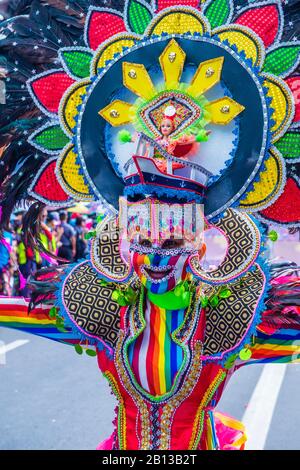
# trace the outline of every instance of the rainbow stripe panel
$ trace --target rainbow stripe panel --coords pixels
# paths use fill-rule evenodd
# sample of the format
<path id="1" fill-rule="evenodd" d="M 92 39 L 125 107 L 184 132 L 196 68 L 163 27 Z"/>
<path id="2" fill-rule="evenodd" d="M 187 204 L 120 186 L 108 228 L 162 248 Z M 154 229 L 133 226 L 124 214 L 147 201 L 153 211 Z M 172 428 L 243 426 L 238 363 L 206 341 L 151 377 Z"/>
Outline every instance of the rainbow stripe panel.
<path id="1" fill-rule="evenodd" d="M 251 348 L 252 354 L 252 358 L 245 364 L 258 363 L 295 363 L 300 362 L 300 330 L 294 329 L 280 329 L 271 335 L 268 335 L 258 331 L 255 337 L 255 345 Z"/>
<path id="2" fill-rule="evenodd" d="M 132 370 L 137 381 L 142 388 L 154 396 L 162 395 L 170 391 L 176 375 L 183 361 L 183 351 L 182 347 L 174 342 L 171 335 L 182 323 L 184 318 L 184 309 L 180 310 L 165 310 L 147 301 L 145 316 L 146 326 L 144 330 L 133 343 L 129 346 L 128 351 L 129 360 Z"/>

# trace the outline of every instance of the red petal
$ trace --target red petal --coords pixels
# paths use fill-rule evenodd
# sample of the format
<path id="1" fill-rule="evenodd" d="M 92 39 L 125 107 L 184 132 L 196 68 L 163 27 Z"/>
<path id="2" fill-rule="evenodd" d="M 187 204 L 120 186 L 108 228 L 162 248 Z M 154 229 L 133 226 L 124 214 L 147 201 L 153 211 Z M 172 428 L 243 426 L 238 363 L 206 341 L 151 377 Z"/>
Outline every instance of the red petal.
<path id="1" fill-rule="evenodd" d="M 234 22 L 238 24 L 246 26 L 250 28 L 261 38 L 264 43 L 266 47 L 270 46 L 275 40 L 279 30 L 280 22 L 280 16 L 277 2 L 273 4 L 259 7 L 251 7 L 242 13 L 236 18 Z"/>
<path id="2" fill-rule="evenodd" d="M 292 92 L 294 97 L 295 109 L 295 113 L 294 117 L 293 122 L 299 122 L 300 120 L 300 76 L 294 76 L 285 80 Z"/>
<path id="3" fill-rule="evenodd" d="M 198 8 L 199 4 L 200 4 L 200 0 L 181 0 L 179 3 L 178 0 L 157 0 L 156 4 L 157 6 L 156 11 L 158 12 L 169 7 L 178 6 L 188 6 L 196 8 Z"/>
<path id="4" fill-rule="evenodd" d="M 284 223 L 296 223 L 300 221 L 300 189 L 296 181 L 292 178 L 288 178 L 285 186 L 284 191 L 274 203 L 266 209 L 261 212 L 261 214 L 272 221 Z"/>
<path id="5" fill-rule="evenodd" d="M 31 191 L 33 192 L 50 202 L 64 202 L 69 201 L 69 197 L 67 193 L 63 189 L 59 183 L 55 174 L 55 168 L 56 164 L 55 160 L 49 163 L 44 169 L 39 177 L 37 182 Z"/>
<path id="6" fill-rule="evenodd" d="M 87 42 L 91 49 L 96 50 L 101 43 L 108 39 L 112 36 L 118 33 L 126 31 L 125 23 L 122 18 L 118 12 L 114 13 L 110 11 L 92 11 L 88 21 L 87 32 Z"/>
<path id="7" fill-rule="evenodd" d="M 59 104 L 64 93 L 75 81 L 71 78 L 63 71 L 58 71 L 56 72 L 51 72 L 47 75 L 45 75 L 35 80 L 30 82 L 31 88 L 34 95 L 43 108 L 52 113 L 58 113 Z"/>

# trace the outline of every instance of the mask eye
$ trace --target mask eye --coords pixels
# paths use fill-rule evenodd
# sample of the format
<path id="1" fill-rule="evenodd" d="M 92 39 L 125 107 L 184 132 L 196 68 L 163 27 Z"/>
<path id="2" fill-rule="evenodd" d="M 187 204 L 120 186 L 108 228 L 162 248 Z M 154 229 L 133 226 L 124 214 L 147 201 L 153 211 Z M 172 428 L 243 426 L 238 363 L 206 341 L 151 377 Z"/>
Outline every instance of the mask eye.
<path id="1" fill-rule="evenodd" d="M 144 247 L 151 248 L 152 246 L 152 244 L 150 240 L 148 239 L 142 239 L 139 241 L 139 245 Z"/>
<path id="2" fill-rule="evenodd" d="M 181 239 L 166 239 L 162 244 L 161 248 L 164 249 L 174 249 L 182 247 L 184 245 L 184 241 Z"/>

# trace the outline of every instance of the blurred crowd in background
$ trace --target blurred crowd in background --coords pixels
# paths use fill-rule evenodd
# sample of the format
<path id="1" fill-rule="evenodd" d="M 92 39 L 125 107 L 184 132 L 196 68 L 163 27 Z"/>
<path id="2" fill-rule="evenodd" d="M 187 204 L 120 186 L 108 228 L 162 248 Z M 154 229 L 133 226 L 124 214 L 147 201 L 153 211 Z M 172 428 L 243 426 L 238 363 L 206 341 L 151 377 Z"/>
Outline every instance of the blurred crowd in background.
<path id="1" fill-rule="evenodd" d="M 31 247 L 26 242 L 22 229 L 25 212 L 22 210 L 15 212 L 11 220 L 9 229 L 3 233 L 3 237 L 0 243 L 0 295 L 12 296 L 19 295 L 26 297 L 29 295 L 28 288 L 25 281 L 39 269 L 50 265 L 68 262 L 74 262 L 86 257 L 88 245 L 88 235 L 96 225 L 99 218 L 99 214 L 92 212 L 83 206 L 57 212 L 44 209 L 40 218 L 40 227 L 39 240 L 45 250 L 45 253 Z M 51 255 L 55 255 L 54 259 Z"/>

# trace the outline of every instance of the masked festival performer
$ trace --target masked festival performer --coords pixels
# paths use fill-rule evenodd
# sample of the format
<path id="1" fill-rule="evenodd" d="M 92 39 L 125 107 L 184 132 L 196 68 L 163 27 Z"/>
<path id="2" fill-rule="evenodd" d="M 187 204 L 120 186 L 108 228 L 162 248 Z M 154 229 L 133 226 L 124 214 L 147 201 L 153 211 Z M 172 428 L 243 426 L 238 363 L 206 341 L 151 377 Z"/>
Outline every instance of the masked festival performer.
<path id="1" fill-rule="evenodd" d="M 291 264 L 272 265 L 264 258 L 266 226 L 270 223 L 292 228 L 300 223 L 299 152 L 299 102 L 297 98 L 300 42 L 293 41 L 285 24 L 298 18 L 295 8 L 270 0 L 241 7 L 241 2 L 211 0 L 200 5 L 195 0 L 185 1 L 184 7 L 170 0 L 157 0 L 155 4 L 128 0 L 123 13 L 120 8 L 90 7 L 87 16 L 84 1 L 65 9 L 48 1 L 35 2 L 28 16 L 18 16 L 2 23 L 0 45 L 7 77 L 7 104 L 0 116 L 2 145 L 6 145 L 0 168 L 2 187 L 2 227 L 8 222 L 12 208 L 21 201 L 31 202 L 24 228 L 32 245 L 39 228 L 36 222 L 43 207 L 66 207 L 77 201 L 101 201 L 107 205 L 108 215 L 98 225 L 92 239 L 88 259 L 73 264 L 41 270 L 31 281 L 32 295 L 28 313 L 28 299 L 1 298 L 0 323 L 75 346 L 78 352 L 88 344 L 119 403 L 114 432 L 99 449 L 243 449 L 246 439 L 243 424 L 214 410 L 232 373 L 242 366 L 262 362 L 299 362 L 300 286 L 297 268 Z M 171 139 L 192 138 L 212 132 L 193 156 L 177 156 L 164 144 L 162 116 L 170 104 L 176 108 L 176 126 L 172 127 Z M 202 261 L 205 250 L 205 232 L 214 227 L 226 238 L 227 250 L 224 259 L 213 270 L 206 270 Z M 167 164 L 163 170 L 155 163 L 155 152 L 159 152 Z M 127 146 L 121 146 L 118 135 L 121 127 Z M 131 132 L 139 133 L 138 143 L 131 142 Z M 84 20 L 84 36 L 77 37 Z M 30 31 L 30 52 L 25 33 Z M 180 163 L 180 168 L 173 172 L 173 163 Z"/>

